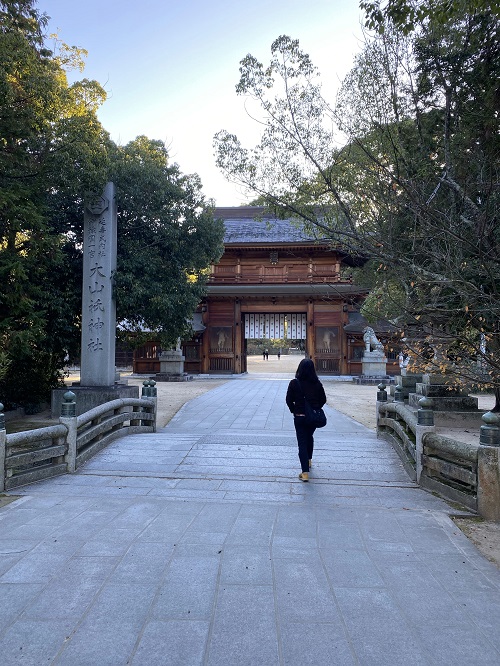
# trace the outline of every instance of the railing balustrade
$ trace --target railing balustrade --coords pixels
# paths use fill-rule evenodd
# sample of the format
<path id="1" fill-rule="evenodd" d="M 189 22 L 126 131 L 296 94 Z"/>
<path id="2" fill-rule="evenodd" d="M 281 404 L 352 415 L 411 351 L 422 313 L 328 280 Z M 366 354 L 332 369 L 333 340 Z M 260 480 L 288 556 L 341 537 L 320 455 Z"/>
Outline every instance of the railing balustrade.
<path id="1" fill-rule="evenodd" d="M 377 434 L 391 443 L 398 454 L 411 478 L 424 487 L 479 513 L 484 518 L 500 522 L 500 417 L 489 412 L 482 416 L 481 437 L 478 443 L 462 442 L 437 433 L 433 424 L 431 405 L 420 401 L 421 409 L 415 410 L 400 402 L 388 402 L 386 397 L 381 400 L 380 391 L 376 405 L 377 415 Z"/>
<path id="2" fill-rule="evenodd" d="M 74 404 L 74 394 L 70 392 L 65 393 L 59 424 L 7 435 L 3 415 L 3 405 L 0 404 L 0 491 L 8 490 L 65 473 L 72 473 L 116 438 L 131 434 L 155 432 L 157 407 L 155 381 L 144 381 L 143 398 L 121 398 L 100 405 L 79 416 L 75 416 Z"/>

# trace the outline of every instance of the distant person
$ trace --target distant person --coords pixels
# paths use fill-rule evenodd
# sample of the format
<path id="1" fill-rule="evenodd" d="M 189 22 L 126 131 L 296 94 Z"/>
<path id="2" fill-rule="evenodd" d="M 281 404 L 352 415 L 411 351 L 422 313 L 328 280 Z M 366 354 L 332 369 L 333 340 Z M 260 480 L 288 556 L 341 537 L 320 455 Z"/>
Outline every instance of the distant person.
<path id="1" fill-rule="evenodd" d="M 267 359 L 266 358 L 266 350 L 263 350 L 263 360 Z"/>
<path id="2" fill-rule="evenodd" d="M 277 355 L 278 360 L 280 360 L 281 352 L 281 350 L 278 350 Z"/>
<path id="3" fill-rule="evenodd" d="M 265 358 L 267 361 L 269 357 L 269 353 L 267 349 L 265 351 Z"/>
<path id="4" fill-rule="evenodd" d="M 312 465 L 312 461 L 314 445 L 314 436 L 315 427 L 305 423 L 305 398 L 313 409 L 320 409 L 327 403 L 324 388 L 316 373 L 314 362 L 310 359 L 302 359 L 299 364 L 294 379 L 290 381 L 286 396 L 286 403 L 290 411 L 294 416 L 294 424 L 297 438 L 299 459 L 302 471 L 299 475 L 300 479 L 306 483 L 309 479 L 309 470 Z"/>

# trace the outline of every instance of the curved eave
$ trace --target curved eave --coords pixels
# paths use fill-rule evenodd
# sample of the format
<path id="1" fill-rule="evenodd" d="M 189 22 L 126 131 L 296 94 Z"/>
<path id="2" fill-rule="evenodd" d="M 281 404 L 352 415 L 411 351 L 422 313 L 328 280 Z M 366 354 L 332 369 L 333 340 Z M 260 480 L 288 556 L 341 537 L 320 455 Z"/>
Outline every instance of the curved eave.
<path id="1" fill-rule="evenodd" d="M 306 252 L 312 252 L 331 253 L 337 255 L 345 265 L 352 267 L 357 267 L 362 266 L 366 263 L 367 259 L 363 257 L 353 257 L 347 251 L 328 243 L 319 243 L 318 241 L 304 242 L 299 243 L 295 242 L 281 242 L 277 241 L 269 242 L 246 242 L 224 243 L 225 252 L 247 252 L 251 250 L 272 251 L 285 252 L 290 251 L 296 253 L 301 251 Z"/>
<path id="2" fill-rule="evenodd" d="M 315 249 L 328 250 L 332 249 L 330 245 L 323 243 L 318 243 L 313 241 L 309 242 L 283 242 L 277 241 L 255 242 L 237 242 L 233 243 L 225 241 L 224 245 L 226 249 L 235 250 L 262 249 L 270 249 L 270 248 L 299 250 L 300 249 Z"/>
<path id="3" fill-rule="evenodd" d="M 369 289 L 350 284 L 336 284 L 332 285 L 315 283 L 313 284 L 239 284 L 207 285 L 207 296 L 251 296 L 258 297 L 259 295 L 274 296 L 328 296 L 332 298 L 348 295 L 358 295 L 369 294 Z"/>

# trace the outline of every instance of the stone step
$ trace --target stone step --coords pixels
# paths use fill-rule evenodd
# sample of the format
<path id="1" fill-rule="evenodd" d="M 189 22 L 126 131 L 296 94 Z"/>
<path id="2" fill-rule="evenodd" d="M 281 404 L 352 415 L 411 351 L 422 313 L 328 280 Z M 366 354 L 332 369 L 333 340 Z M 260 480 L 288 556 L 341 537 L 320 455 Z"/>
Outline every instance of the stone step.
<path id="1" fill-rule="evenodd" d="M 433 405 L 432 407 L 433 411 L 453 411 L 462 412 L 466 411 L 470 412 L 478 409 L 478 399 L 471 396 L 459 396 L 443 397 L 425 396 L 431 398 Z M 411 393 L 408 399 L 410 407 L 418 409 L 419 405 L 418 401 L 424 396 L 418 393 Z"/>
<path id="2" fill-rule="evenodd" d="M 395 376 L 396 384 L 404 388 L 408 388 L 412 387 L 415 388 L 417 382 L 422 382 L 423 375 L 419 374 L 409 374 L 402 376 Z"/>
<path id="3" fill-rule="evenodd" d="M 468 393 L 467 389 L 461 389 L 443 384 L 437 385 L 439 384 L 416 383 L 415 392 L 420 395 L 433 398 L 434 397 L 467 397 Z"/>

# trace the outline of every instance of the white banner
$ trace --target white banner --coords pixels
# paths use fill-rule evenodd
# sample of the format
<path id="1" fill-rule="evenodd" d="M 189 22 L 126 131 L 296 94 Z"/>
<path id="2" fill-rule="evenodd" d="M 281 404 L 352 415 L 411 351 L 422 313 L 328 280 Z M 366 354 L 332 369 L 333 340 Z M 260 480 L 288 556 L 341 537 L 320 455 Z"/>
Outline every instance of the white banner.
<path id="1" fill-rule="evenodd" d="M 306 339 L 307 331 L 307 319 L 306 314 L 245 314 L 245 339 L 285 339 L 285 330 L 287 327 L 287 339 Z"/>

